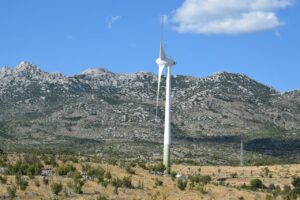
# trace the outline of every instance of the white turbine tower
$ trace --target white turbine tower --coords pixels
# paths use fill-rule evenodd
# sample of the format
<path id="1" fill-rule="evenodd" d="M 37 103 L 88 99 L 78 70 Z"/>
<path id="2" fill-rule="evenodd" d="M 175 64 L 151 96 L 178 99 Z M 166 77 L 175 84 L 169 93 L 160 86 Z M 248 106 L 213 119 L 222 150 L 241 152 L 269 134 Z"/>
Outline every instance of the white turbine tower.
<path id="1" fill-rule="evenodd" d="M 160 45 L 160 52 L 159 57 L 156 61 L 156 64 L 157 62 L 159 68 L 158 73 L 158 81 L 157 102 L 157 106 L 158 108 L 159 95 L 161 78 L 164 68 L 167 68 L 166 83 L 166 90 L 165 109 L 165 114 L 164 135 L 164 147 L 163 160 L 163 164 L 166 169 L 166 173 L 170 174 L 171 169 L 170 156 L 171 134 L 171 68 L 177 63 L 173 60 L 168 58 L 167 57 L 164 50 L 163 37 L 163 20 L 162 22 L 161 38 Z M 156 118 L 157 116 L 157 109 L 156 111 Z"/>

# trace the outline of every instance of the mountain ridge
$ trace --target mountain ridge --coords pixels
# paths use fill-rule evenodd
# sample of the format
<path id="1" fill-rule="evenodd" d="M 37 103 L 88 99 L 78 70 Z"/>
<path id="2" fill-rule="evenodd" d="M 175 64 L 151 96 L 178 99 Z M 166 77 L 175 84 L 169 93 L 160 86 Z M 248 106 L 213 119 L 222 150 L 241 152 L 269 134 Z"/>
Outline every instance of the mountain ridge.
<path id="1" fill-rule="evenodd" d="M 157 121 L 155 117 L 156 110 L 157 76 L 149 72 L 139 72 L 132 74 L 118 74 L 105 69 L 89 69 L 80 74 L 68 77 L 58 73 L 48 73 L 27 62 L 23 62 L 16 68 L 10 69 L 6 67 L 0 70 L 0 146 L 5 149 L 50 149 L 55 151 L 59 149 L 71 151 L 104 152 L 109 154 L 128 155 L 137 151 L 156 159 L 160 152 L 160 145 L 163 141 L 165 77 L 162 78 L 162 88 L 160 96 Z M 211 157 L 225 152 L 228 157 L 234 160 L 236 146 L 241 138 L 247 140 L 253 151 L 259 150 L 269 152 L 266 142 L 280 144 L 278 151 L 272 150 L 276 155 L 292 155 L 287 158 L 297 156 L 297 146 L 300 141 L 300 91 L 293 91 L 286 93 L 281 93 L 270 87 L 256 81 L 245 75 L 223 72 L 203 78 L 178 75 L 172 76 L 172 127 L 174 151 L 175 157 L 193 157 L 198 158 L 210 149 L 211 153 L 204 160 L 210 163 Z M 292 152 L 284 147 L 287 139 L 292 140 L 295 147 Z M 212 148 L 216 143 L 227 147 L 221 151 Z M 223 155 L 215 163 L 226 163 Z M 263 146 L 257 149 L 257 143 Z"/>
<path id="2" fill-rule="evenodd" d="M 38 67 L 38 66 L 27 61 L 22 61 L 17 66 L 13 67 L 3 66 L 0 70 L 0 74 L 7 74 L 23 72 L 31 73 L 35 72 L 42 73 L 54 76 L 58 76 L 61 77 L 70 78 L 82 75 L 92 75 L 94 76 L 106 74 L 117 75 L 127 75 L 142 74 L 147 73 L 145 74 L 150 74 L 155 76 L 157 74 L 150 72 L 140 71 L 133 73 L 116 73 L 111 71 L 106 68 L 100 67 L 96 67 L 88 68 L 77 74 L 70 75 L 66 75 L 62 73 L 58 72 L 48 72 Z M 224 75 L 233 75 L 239 77 L 239 76 L 243 77 L 247 79 L 250 79 L 268 87 L 272 88 L 274 90 L 279 91 L 272 86 L 268 86 L 262 83 L 257 81 L 245 74 L 241 73 L 228 72 L 224 71 L 220 71 L 204 77 L 199 77 L 188 75 L 171 75 L 174 77 L 178 76 L 182 76 L 200 79 L 205 79 L 217 77 Z M 295 89 L 287 91 L 283 92 L 280 93 L 289 93 L 295 91 L 299 91 L 300 89 Z"/>

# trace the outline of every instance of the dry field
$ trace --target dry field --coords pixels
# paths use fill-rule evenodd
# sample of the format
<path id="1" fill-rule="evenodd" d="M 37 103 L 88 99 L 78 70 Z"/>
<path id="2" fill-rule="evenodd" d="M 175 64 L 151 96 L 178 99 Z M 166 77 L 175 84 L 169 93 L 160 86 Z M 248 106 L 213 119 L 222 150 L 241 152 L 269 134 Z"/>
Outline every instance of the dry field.
<path id="1" fill-rule="evenodd" d="M 67 162 L 73 165 L 79 172 L 82 171 L 82 163 L 88 163 L 94 168 L 103 168 L 106 172 L 110 172 L 112 176 L 111 180 L 115 178 L 131 177 L 133 188 L 119 186 L 116 192 L 115 187 L 109 183 L 106 187 L 97 180 L 85 180 L 82 189 L 82 194 L 77 194 L 71 187 L 73 179 L 69 176 L 57 176 L 59 175 L 48 176 L 49 184 L 45 185 L 42 176 L 36 176 L 30 179 L 29 177 L 23 176 L 28 182 L 28 187 L 23 191 L 17 187 L 17 190 L 15 199 L 29 200 L 42 199 L 85 199 L 89 200 L 106 199 L 118 199 L 122 200 L 145 199 L 153 200 L 157 199 L 166 200 L 198 200 L 224 199 L 233 200 L 244 199 L 249 200 L 253 199 L 284 199 L 283 195 L 279 195 L 275 198 L 267 188 L 271 183 L 283 190 L 284 185 L 289 185 L 293 190 L 292 181 L 293 176 L 300 176 L 300 165 L 285 165 L 240 167 L 218 166 L 196 166 L 174 165 L 172 170 L 177 173 L 177 177 L 166 176 L 158 175 L 138 166 L 129 168 L 133 173 L 128 172 L 123 166 L 84 161 L 80 160 L 79 163 Z M 16 185 L 16 179 L 14 175 L 6 175 L 2 174 L 1 176 L 7 178 L 6 183 L 0 183 L 0 199 L 8 199 L 7 187 Z M 211 177 L 210 183 L 198 184 L 194 184 L 187 178 L 196 174 L 207 175 Z M 249 187 L 250 181 L 257 178 L 260 179 L 266 188 L 254 190 Z M 58 195 L 53 194 L 51 187 L 51 183 L 61 183 L 63 188 Z M 178 179 L 188 180 L 185 190 L 178 189 Z M 52 166 L 44 166 L 48 169 Z"/>

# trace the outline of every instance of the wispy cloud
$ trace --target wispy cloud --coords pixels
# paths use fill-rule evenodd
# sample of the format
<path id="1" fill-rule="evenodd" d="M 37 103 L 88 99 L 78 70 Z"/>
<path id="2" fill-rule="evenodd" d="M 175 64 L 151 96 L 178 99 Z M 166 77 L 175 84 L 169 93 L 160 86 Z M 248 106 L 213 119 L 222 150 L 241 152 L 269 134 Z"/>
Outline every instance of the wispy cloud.
<path id="1" fill-rule="evenodd" d="M 277 16 L 278 11 L 294 4 L 294 0 L 226 0 L 226 2 L 223 0 L 185 0 L 184 2 L 175 12 L 172 19 L 176 26 L 176 30 L 180 32 L 186 32 L 202 34 L 239 34 L 273 29 L 284 24 Z"/>
<path id="2" fill-rule="evenodd" d="M 114 15 L 116 16 L 112 16 L 108 18 L 107 22 L 107 26 L 110 30 L 112 28 L 114 23 L 115 23 L 122 18 L 120 17 L 122 16 Z"/>

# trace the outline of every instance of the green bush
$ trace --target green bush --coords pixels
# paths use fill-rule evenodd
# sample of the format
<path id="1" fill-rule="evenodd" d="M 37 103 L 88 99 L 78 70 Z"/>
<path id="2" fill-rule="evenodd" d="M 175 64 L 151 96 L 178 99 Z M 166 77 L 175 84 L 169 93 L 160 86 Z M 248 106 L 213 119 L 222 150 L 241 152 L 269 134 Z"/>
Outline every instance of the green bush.
<path id="1" fill-rule="evenodd" d="M 112 176 L 110 172 L 108 170 L 105 174 L 105 178 L 110 180 L 111 178 L 112 180 Z"/>
<path id="2" fill-rule="evenodd" d="M 71 173 L 70 176 L 73 180 L 73 181 L 77 181 L 82 179 L 82 178 L 81 174 L 77 171 L 75 171 Z"/>
<path id="3" fill-rule="evenodd" d="M 122 187 L 122 183 L 123 184 L 121 179 L 117 178 L 116 178 L 112 180 L 112 185 L 117 188 L 120 187 Z"/>
<path id="4" fill-rule="evenodd" d="M 295 187 L 292 191 L 292 193 L 299 195 L 300 195 L 300 187 Z"/>
<path id="5" fill-rule="evenodd" d="M 109 181 L 105 180 L 102 182 L 101 181 L 101 185 L 105 188 L 107 188 L 107 187 L 109 183 Z"/>
<path id="6" fill-rule="evenodd" d="M 97 179 L 100 184 L 104 179 L 105 170 L 101 167 L 93 168 L 91 165 L 87 164 L 86 165 L 82 165 L 82 171 L 87 173 L 87 175 L 93 179 Z"/>
<path id="7" fill-rule="evenodd" d="M 49 183 L 49 182 L 48 178 L 44 177 L 43 176 L 43 181 L 44 185 L 48 185 Z"/>
<path id="8" fill-rule="evenodd" d="M 207 175 L 202 176 L 200 175 L 194 175 L 189 178 L 192 183 L 201 183 L 205 185 L 211 182 L 212 178 L 211 180 L 211 176 Z"/>
<path id="9" fill-rule="evenodd" d="M 75 192 L 75 193 L 80 194 L 82 194 L 82 188 L 84 184 L 85 183 L 81 180 L 76 180 L 76 182 L 75 180 L 73 184 L 73 188 Z"/>
<path id="10" fill-rule="evenodd" d="M 36 187 L 40 187 L 40 181 L 38 179 L 34 181 Z"/>
<path id="11" fill-rule="evenodd" d="M 171 174 L 170 174 L 173 181 L 176 179 L 177 173 L 175 172 L 171 172 Z"/>
<path id="12" fill-rule="evenodd" d="M 162 181 L 157 178 L 155 180 L 155 186 L 162 186 L 163 185 L 163 181 Z"/>
<path id="13" fill-rule="evenodd" d="M 11 175 L 15 175 L 18 174 L 22 175 L 26 175 L 32 178 L 34 177 L 32 176 L 38 175 L 40 174 L 43 167 L 43 166 L 40 160 L 36 157 L 29 156 L 25 156 L 24 159 L 19 159 L 15 164 L 9 165 L 8 164 L 8 169 L 7 173 Z"/>
<path id="14" fill-rule="evenodd" d="M 53 167 L 57 167 L 58 165 L 56 161 L 56 158 L 53 154 L 52 156 L 48 157 L 50 156 L 44 156 L 43 159 L 45 164 L 47 165 L 51 165 Z"/>
<path id="15" fill-rule="evenodd" d="M 0 176 L 0 183 L 2 184 L 6 184 L 7 182 L 7 177 L 3 176 Z"/>
<path id="16" fill-rule="evenodd" d="M 300 177 L 293 177 L 292 184 L 295 188 L 300 188 Z"/>
<path id="17" fill-rule="evenodd" d="M 51 190 L 53 193 L 53 194 L 57 195 L 61 192 L 63 187 L 61 183 L 52 183 L 51 186 Z"/>
<path id="18" fill-rule="evenodd" d="M 207 175 L 203 175 L 205 176 L 200 176 L 200 180 L 198 180 L 202 183 L 206 184 L 210 183 L 212 179 L 211 180 L 211 176 Z"/>
<path id="19" fill-rule="evenodd" d="M 101 196 L 98 196 L 96 200 L 107 200 L 109 199 L 104 196 L 100 195 Z"/>
<path id="20" fill-rule="evenodd" d="M 250 187 L 253 189 L 263 189 L 263 184 L 261 180 L 259 179 L 254 179 L 250 181 Z"/>
<path id="21" fill-rule="evenodd" d="M 148 169 L 146 165 L 146 162 L 144 161 L 139 161 L 138 164 L 139 167 L 145 170 L 147 170 Z"/>
<path id="22" fill-rule="evenodd" d="M 133 170 L 130 166 L 126 166 L 125 169 L 128 174 L 134 175 L 135 174 L 135 170 Z"/>
<path id="23" fill-rule="evenodd" d="M 132 181 L 131 177 L 124 177 L 122 181 L 122 183 L 123 187 L 131 189 L 132 187 L 133 189 Z"/>
<path id="24" fill-rule="evenodd" d="M 55 169 L 55 170 L 58 175 L 60 176 L 64 176 L 68 174 L 69 172 L 73 172 L 77 170 L 76 169 L 73 165 L 69 164 L 64 164 L 59 166 Z"/>
<path id="25" fill-rule="evenodd" d="M 12 186 L 5 188 L 7 189 L 7 193 L 10 200 L 11 198 L 11 200 L 15 198 L 16 196 L 16 190 L 17 192 L 16 186 L 12 185 Z"/>
<path id="26" fill-rule="evenodd" d="M 25 191 L 28 185 L 28 181 L 19 175 L 16 175 L 15 180 L 16 184 L 20 187 L 20 189 L 24 191 L 24 189 Z"/>
<path id="27" fill-rule="evenodd" d="M 165 169 L 166 170 L 165 166 L 161 163 L 160 164 L 152 165 L 148 167 L 149 171 L 153 172 L 157 172 L 164 173 Z"/>
<path id="28" fill-rule="evenodd" d="M 187 185 L 187 180 L 183 179 L 184 178 L 179 178 L 177 181 L 177 187 L 181 190 L 185 190 L 185 189 Z"/>

